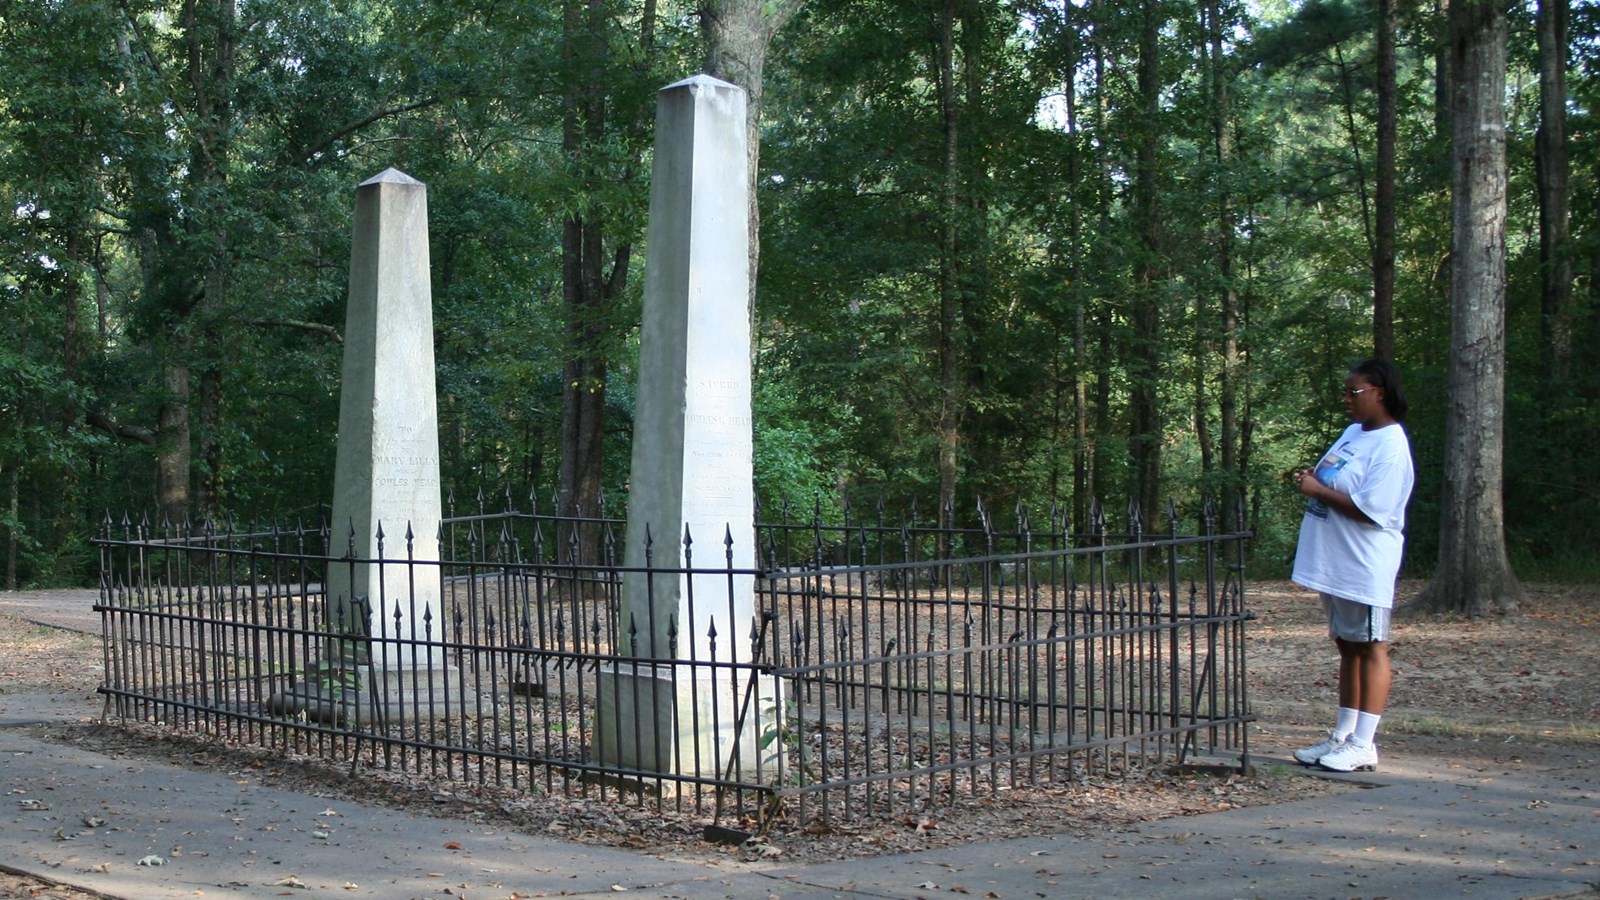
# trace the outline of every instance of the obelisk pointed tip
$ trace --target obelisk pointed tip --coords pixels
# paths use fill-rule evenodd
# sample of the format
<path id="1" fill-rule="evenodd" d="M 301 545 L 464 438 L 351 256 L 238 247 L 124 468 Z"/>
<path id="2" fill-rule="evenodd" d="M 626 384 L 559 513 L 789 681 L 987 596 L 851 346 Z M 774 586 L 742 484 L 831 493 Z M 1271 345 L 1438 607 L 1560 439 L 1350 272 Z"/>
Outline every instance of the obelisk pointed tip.
<path id="1" fill-rule="evenodd" d="M 705 73 L 700 73 L 668 85 L 660 90 L 665 91 L 681 88 L 698 89 L 706 88 L 721 89 L 739 89 L 738 86 Z"/>
<path id="2" fill-rule="evenodd" d="M 378 184 L 396 184 L 422 186 L 422 182 L 393 167 L 390 167 L 361 183 L 360 187 Z"/>

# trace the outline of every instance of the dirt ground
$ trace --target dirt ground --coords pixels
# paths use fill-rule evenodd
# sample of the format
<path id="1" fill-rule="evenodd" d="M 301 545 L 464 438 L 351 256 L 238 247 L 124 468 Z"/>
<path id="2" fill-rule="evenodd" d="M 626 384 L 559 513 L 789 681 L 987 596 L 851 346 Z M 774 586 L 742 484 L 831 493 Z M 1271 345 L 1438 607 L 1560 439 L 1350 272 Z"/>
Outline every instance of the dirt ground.
<path id="1" fill-rule="evenodd" d="M 1028 789 L 885 820 L 856 822 L 827 829 L 794 827 L 780 820 L 764 843 L 734 848 L 705 842 L 701 833 L 706 820 L 581 799 L 458 785 L 420 784 L 397 778 L 349 777 L 248 752 L 222 750 L 156 734 L 90 726 L 52 729 L 48 737 L 119 755 L 134 755 L 223 770 L 259 783 L 417 810 L 432 815 L 455 815 L 586 843 L 605 844 L 714 865 L 788 864 L 892 853 L 1041 833 L 1101 832 L 1155 819 L 1302 799 L 1353 787 L 1303 774 L 1301 769 L 1268 761 L 1250 775 L 1154 772 L 1131 782 L 1093 782 L 1068 788 Z M 1513 614 L 1472 620 L 1440 618 L 1398 620 L 1392 641 L 1395 681 L 1380 737 L 1385 754 L 1450 755 L 1514 762 L 1523 767 L 1555 766 L 1563 748 L 1600 741 L 1600 586 L 1533 584 L 1524 606 Z M 1330 724 L 1336 696 L 1336 661 L 1315 596 L 1285 583 L 1251 584 L 1246 597 L 1257 618 L 1249 627 L 1247 646 L 1253 751 L 1278 760 Z M 43 628 L 0 614 L 0 693 L 55 691 L 92 694 L 100 678 L 98 637 Z M 0 874 L 0 897 L 52 897 L 76 900 L 90 896 L 18 876 Z M 1422 585 L 1402 584 L 1402 599 Z"/>

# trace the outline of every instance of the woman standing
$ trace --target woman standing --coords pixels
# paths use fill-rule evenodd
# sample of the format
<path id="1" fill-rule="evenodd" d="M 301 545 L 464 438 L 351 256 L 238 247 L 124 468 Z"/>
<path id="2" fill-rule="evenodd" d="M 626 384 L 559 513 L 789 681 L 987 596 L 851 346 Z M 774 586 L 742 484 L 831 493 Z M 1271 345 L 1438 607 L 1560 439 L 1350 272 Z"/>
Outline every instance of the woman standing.
<path id="1" fill-rule="evenodd" d="M 1343 404 L 1352 423 L 1314 467 L 1295 473 L 1294 480 L 1308 501 L 1300 532 L 1292 581 L 1320 593 L 1332 637 L 1340 653 L 1338 720 L 1322 742 L 1294 751 L 1296 761 L 1337 771 L 1375 770 L 1378 758 L 1375 736 L 1392 681 L 1388 649 L 1395 583 L 1401 560 L 1406 506 L 1415 480 L 1408 439 L 1402 424 L 1408 409 L 1397 368 L 1388 361 L 1366 360 L 1351 370 L 1344 383 Z"/>

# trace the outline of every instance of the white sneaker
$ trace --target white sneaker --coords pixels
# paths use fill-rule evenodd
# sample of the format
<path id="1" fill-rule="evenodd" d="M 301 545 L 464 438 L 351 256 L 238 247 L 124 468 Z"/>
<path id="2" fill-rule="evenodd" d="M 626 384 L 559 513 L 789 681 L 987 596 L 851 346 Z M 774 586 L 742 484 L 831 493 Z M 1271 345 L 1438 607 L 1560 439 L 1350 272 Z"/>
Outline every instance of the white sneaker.
<path id="1" fill-rule="evenodd" d="M 1312 766 L 1317 764 L 1320 758 L 1338 749 L 1345 741 L 1333 731 L 1329 731 L 1323 740 L 1313 745 L 1293 751 L 1293 756 L 1298 763 L 1307 766 Z"/>
<path id="2" fill-rule="evenodd" d="M 1337 749 L 1321 757 L 1317 761 L 1321 767 L 1337 772 L 1375 771 L 1378 763 L 1378 754 L 1375 744 L 1360 744 L 1349 738 Z"/>

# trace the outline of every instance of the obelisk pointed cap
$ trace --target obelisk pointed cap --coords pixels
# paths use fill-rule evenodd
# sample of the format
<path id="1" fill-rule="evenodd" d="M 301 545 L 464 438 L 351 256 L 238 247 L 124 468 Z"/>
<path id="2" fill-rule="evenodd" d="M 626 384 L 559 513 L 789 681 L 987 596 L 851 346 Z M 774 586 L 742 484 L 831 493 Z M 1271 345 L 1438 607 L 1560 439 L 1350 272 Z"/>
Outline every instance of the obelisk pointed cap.
<path id="1" fill-rule="evenodd" d="M 422 186 L 422 182 L 393 167 L 390 167 L 360 184 L 360 188 L 377 184 L 397 184 Z"/>
<path id="2" fill-rule="evenodd" d="M 663 87 L 660 91 L 665 91 L 683 87 L 696 88 L 706 87 L 723 89 L 727 88 L 743 90 L 738 86 L 705 73 L 700 73 Z"/>

